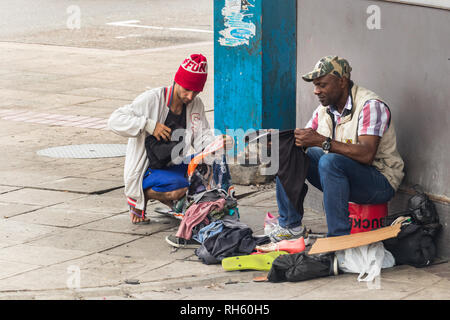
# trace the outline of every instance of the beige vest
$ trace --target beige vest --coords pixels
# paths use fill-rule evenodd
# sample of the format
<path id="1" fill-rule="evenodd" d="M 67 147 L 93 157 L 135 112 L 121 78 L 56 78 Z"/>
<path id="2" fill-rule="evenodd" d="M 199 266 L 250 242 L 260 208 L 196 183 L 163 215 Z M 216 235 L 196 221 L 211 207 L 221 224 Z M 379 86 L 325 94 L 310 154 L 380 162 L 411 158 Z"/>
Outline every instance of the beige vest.
<path id="1" fill-rule="evenodd" d="M 381 139 L 372 165 L 385 176 L 393 188 L 397 190 L 404 176 L 403 167 L 404 169 L 404 163 L 400 155 L 397 150 L 396 143 L 396 135 L 392 115 L 388 129 L 383 135 Z M 358 125 L 359 115 L 365 104 L 368 100 L 375 100 L 384 101 L 374 93 L 366 89 L 353 84 L 351 91 L 351 96 L 353 108 L 350 114 L 341 118 L 340 123 L 336 125 L 336 133 L 334 139 L 341 142 L 354 144 L 358 143 Z M 333 137 L 333 122 L 332 117 L 327 112 L 328 107 L 321 107 L 318 112 L 318 127 L 317 132 L 327 137 Z"/>

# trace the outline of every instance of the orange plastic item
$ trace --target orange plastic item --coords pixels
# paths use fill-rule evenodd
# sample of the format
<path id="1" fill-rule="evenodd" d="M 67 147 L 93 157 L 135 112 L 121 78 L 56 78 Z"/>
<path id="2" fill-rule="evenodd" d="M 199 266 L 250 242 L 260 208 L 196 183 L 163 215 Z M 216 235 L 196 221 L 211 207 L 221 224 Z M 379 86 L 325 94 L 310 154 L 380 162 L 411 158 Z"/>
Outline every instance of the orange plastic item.
<path id="1" fill-rule="evenodd" d="M 198 164 L 202 162 L 204 158 L 212 153 L 217 151 L 224 147 L 224 137 L 220 136 L 211 143 L 199 154 L 193 158 L 190 162 L 188 166 L 188 170 L 187 171 L 188 177 L 191 177 L 195 170 Z"/>
<path id="2" fill-rule="evenodd" d="M 283 240 L 279 242 L 275 243 L 271 243 L 266 245 L 258 246 L 256 248 L 257 251 L 262 253 L 274 251 L 285 251 L 289 253 L 290 254 L 297 253 L 301 252 L 305 250 L 305 244 L 304 239 L 305 238 L 301 237 L 300 238 L 293 240 Z"/>

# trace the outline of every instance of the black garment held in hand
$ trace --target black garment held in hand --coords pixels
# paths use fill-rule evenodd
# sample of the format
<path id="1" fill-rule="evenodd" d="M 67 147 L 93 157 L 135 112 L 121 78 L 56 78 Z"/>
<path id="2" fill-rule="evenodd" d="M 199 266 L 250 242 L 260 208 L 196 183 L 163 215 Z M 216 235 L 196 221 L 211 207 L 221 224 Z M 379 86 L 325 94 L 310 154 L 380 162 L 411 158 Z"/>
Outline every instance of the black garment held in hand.
<path id="1" fill-rule="evenodd" d="M 147 154 L 147 158 L 149 159 L 149 168 L 154 169 L 160 169 L 166 166 L 171 160 L 171 156 L 172 150 L 180 141 L 166 141 L 162 139 L 159 142 L 153 135 L 149 135 L 145 141 L 145 146 Z M 178 116 L 169 109 L 168 115 L 164 124 L 172 130 L 172 134 L 176 129 L 186 129 L 186 105 L 183 105 L 182 113 Z"/>
<path id="2" fill-rule="evenodd" d="M 296 209 L 298 213 L 303 214 L 303 205 L 304 199 L 308 190 L 308 187 L 305 182 L 308 173 L 309 159 L 302 148 L 295 145 L 295 141 L 294 130 L 284 130 L 279 132 L 279 165 L 278 176 L 289 199 Z"/>

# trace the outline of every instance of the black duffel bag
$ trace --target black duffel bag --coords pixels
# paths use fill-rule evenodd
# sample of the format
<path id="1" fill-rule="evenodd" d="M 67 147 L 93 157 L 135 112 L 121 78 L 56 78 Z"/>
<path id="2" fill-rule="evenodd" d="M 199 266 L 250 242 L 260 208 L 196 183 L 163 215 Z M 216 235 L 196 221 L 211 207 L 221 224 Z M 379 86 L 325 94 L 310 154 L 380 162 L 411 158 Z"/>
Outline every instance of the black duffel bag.
<path id="1" fill-rule="evenodd" d="M 436 256 L 436 247 L 432 236 L 426 232 L 423 226 L 413 223 L 402 225 L 401 232 L 396 236 L 398 237 L 385 240 L 383 242 L 385 249 L 392 253 L 395 259 L 396 264 L 399 265 L 404 264 L 416 267 L 424 267 L 430 265 Z"/>
<path id="2" fill-rule="evenodd" d="M 383 242 L 386 249 L 391 252 L 394 257 L 397 264 L 405 264 L 417 267 L 424 267 L 430 265 L 436 257 L 437 250 L 434 240 L 442 226 L 439 222 L 439 218 L 434 204 L 419 185 L 416 185 L 412 188 L 417 192 L 408 201 L 408 210 L 399 214 L 388 216 L 386 219 L 386 225 L 390 225 L 393 221 L 401 215 L 409 219 L 403 222 L 400 233 L 394 238 L 388 239 Z"/>

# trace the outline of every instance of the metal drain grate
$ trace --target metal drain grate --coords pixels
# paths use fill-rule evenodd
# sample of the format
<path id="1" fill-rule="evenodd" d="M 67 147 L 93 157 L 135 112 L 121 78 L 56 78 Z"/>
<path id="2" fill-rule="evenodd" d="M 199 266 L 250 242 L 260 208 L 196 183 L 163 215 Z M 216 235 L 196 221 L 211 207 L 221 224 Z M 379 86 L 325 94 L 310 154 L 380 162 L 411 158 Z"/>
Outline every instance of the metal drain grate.
<path id="1" fill-rule="evenodd" d="M 99 158 L 120 157 L 125 156 L 127 144 L 85 144 L 83 145 L 74 145 L 64 146 L 49 148 L 37 151 L 38 155 L 50 157 L 55 158 L 64 158 L 87 159 Z"/>

